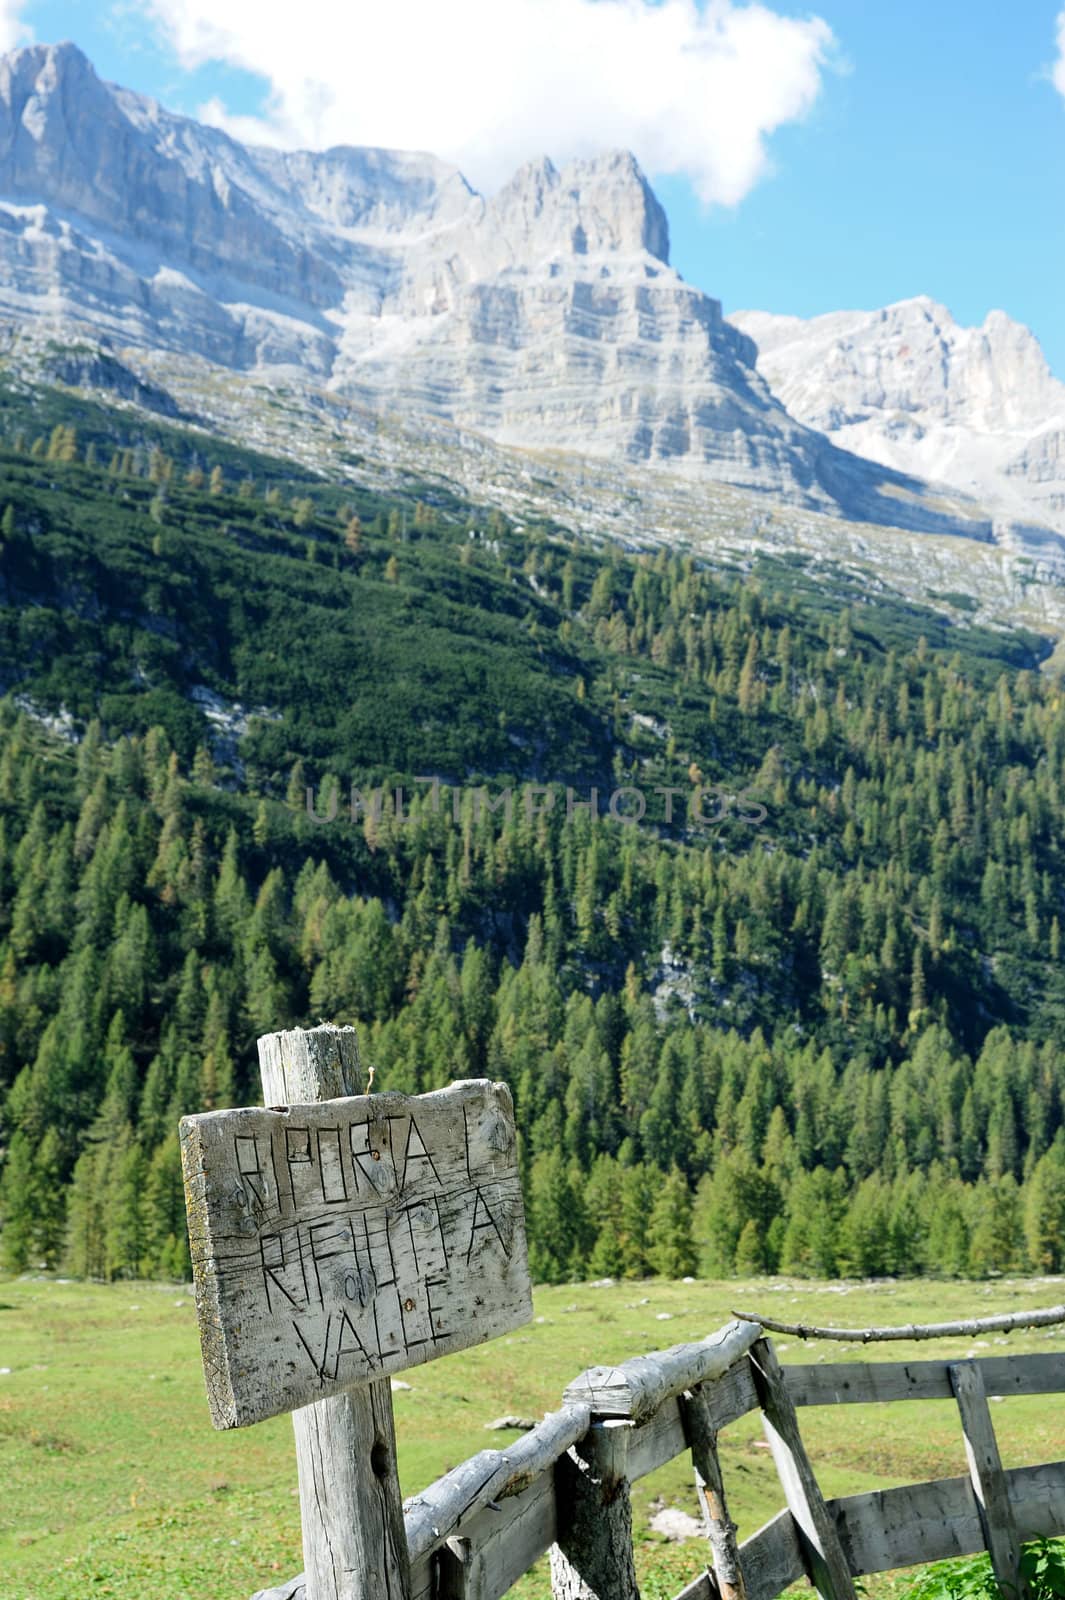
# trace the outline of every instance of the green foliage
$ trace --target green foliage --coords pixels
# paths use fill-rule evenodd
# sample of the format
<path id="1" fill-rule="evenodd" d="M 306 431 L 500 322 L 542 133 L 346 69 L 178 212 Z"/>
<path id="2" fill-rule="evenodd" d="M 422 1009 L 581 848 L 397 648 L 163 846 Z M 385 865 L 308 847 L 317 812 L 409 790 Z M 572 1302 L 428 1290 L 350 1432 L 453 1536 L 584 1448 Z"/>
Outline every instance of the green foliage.
<path id="1" fill-rule="evenodd" d="M 907 1600 L 1010 1600 L 994 1578 L 989 1557 L 985 1554 L 976 1557 L 937 1563 L 923 1571 L 907 1593 Z M 1061 1600 L 1065 1595 L 1065 1540 L 1036 1540 L 1024 1546 L 1021 1557 L 1021 1570 L 1030 1600 Z"/>
<path id="2" fill-rule="evenodd" d="M 1059 686 L 1034 672 L 1045 641 L 961 626 L 796 561 L 761 561 L 751 574 L 709 570 L 687 555 L 602 553 L 548 527 L 520 529 L 420 483 L 380 496 L 192 435 L 39 394 L 30 426 L 42 450 L 1 449 L 0 645 L 18 698 L 0 702 L 0 1246 L 9 1265 L 54 1264 L 109 1278 L 187 1269 L 173 1130 L 182 1113 L 257 1099 L 256 1034 L 318 1017 L 358 1022 L 381 1085 L 417 1093 L 455 1077 L 489 1074 L 509 1082 L 517 1104 L 534 1268 L 542 1278 L 717 1272 L 859 1273 L 1061 1271 L 1065 1263 L 1065 986 L 1056 934 L 1065 829 L 1065 718 Z M 475 782 L 491 790 L 551 778 L 540 806 L 474 804 Z M 613 788 L 640 788 L 649 814 L 638 827 L 604 816 Z M 27 401 L 0 389 L 0 427 L 25 426 Z M 598 786 L 600 815 L 570 807 Z M 701 823 L 685 800 L 705 784 Z"/>
<path id="3" fill-rule="evenodd" d="M 655 1273 L 665 1278 L 680 1278 L 693 1272 L 697 1262 L 696 1252 L 692 1236 L 692 1204 L 690 1191 L 684 1175 L 675 1166 L 659 1184 L 649 1223 L 648 1259 Z"/>

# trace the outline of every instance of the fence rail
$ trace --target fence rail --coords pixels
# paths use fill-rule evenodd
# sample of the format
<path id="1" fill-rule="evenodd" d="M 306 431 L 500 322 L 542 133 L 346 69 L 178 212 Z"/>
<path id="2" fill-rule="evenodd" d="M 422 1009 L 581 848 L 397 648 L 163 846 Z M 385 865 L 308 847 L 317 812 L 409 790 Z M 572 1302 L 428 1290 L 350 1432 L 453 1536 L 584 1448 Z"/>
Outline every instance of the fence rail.
<path id="1" fill-rule="evenodd" d="M 854 1600 L 854 1577 L 989 1549 L 998 1581 L 1010 1592 L 1023 1593 L 1018 1564 L 1021 1541 L 1065 1533 L 1065 1461 L 1005 1471 L 999 1460 L 986 1397 L 1065 1393 L 1065 1354 L 990 1357 L 969 1361 L 862 1362 L 782 1367 L 758 1323 L 736 1321 L 701 1342 L 586 1371 L 566 1389 L 562 1407 L 505 1450 L 483 1450 L 406 1503 L 405 1526 L 411 1561 L 411 1600 L 498 1600 L 549 1550 L 555 1600 L 639 1600 L 632 1564 L 630 1484 L 691 1450 L 714 1564 L 685 1588 L 675 1600 L 770 1600 L 806 1576 L 826 1600 Z M 952 1398 L 958 1405 L 970 1468 L 969 1475 L 824 1502 L 799 1431 L 796 1409 L 812 1406 Z M 760 1409 L 787 1504 L 781 1513 L 737 1548 L 717 1456 L 717 1434 L 734 1421 Z M 253 1600 L 312 1600 L 301 1577 L 257 1595 Z"/>

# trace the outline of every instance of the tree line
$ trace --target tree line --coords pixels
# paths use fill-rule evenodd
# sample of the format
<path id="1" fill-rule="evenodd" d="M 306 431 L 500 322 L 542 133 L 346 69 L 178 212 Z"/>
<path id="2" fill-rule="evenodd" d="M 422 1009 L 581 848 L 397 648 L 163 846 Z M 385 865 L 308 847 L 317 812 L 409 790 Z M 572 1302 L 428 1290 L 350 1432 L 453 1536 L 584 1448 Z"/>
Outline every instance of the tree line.
<path id="1" fill-rule="evenodd" d="M 1061 958 L 1064 717 L 1060 685 L 1032 670 L 1031 637 L 988 634 L 884 603 L 863 605 L 841 576 L 835 598 L 780 564 L 760 574 L 714 573 L 687 555 L 590 550 L 547 530 L 522 530 L 309 490 L 284 503 L 115 451 L 110 468 L 71 459 L 72 439 L 54 433 L 17 477 L 0 528 L 0 595 L 24 651 L 45 628 L 66 643 L 56 693 L 89 705 L 95 649 L 146 683 L 163 720 L 122 733 L 121 700 L 66 729 L 34 704 L 0 703 L 0 1254 L 10 1270 L 40 1263 L 104 1277 L 188 1272 L 176 1127 L 181 1114 L 256 1100 L 255 1036 L 308 1020 L 355 1021 L 381 1087 L 416 1092 L 468 1075 L 503 1078 L 516 1097 L 533 1269 L 541 1279 L 657 1272 L 966 1273 L 1065 1268 L 1065 979 Z M 457 765 L 440 773 L 442 805 L 390 758 L 392 731 L 366 720 L 352 745 L 324 731 L 346 688 L 329 689 L 311 738 L 296 718 L 251 728 L 234 758 L 178 698 L 180 656 L 117 607 L 99 624 L 66 621 L 51 573 L 79 559 L 62 472 L 97 485 L 112 511 L 82 527 L 100 572 L 118 528 L 145 583 L 182 578 L 201 648 L 213 629 L 242 672 L 257 640 L 282 673 L 287 641 L 235 601 L 200 614 L 199 567 L 236 528 L 275 542 L 261 559 L 262 594 L 300 598 L 295 627 L 312 639 L 327 601 L 397 622 L 412 676 L 457 661 L 478 626 L 516 683 L 541 672 L 544 696 L 508 722 L 486 678 L 440 708 Z M 681 805 L 672 824 L 627 826 L 564 806 L 565 779 L 641 786 L 728 783 L 756 795 L 767 815 L 756 829 L 732 813 L 703 826 Z M 592 753 L 562 776 L 553 808 L 476 806 L 469 771 L 489 788 L 553 774 L 536 762 L 535 735 L 549 724 Z M 351 781 L 385 789 L 380 807 L 347 808 Z M 307 814 L 307 791 L 318 804 L 339 793 L 336 821 L 322 827 Z M 394 784 L 408 785 L 405 816 L 396 815 Z M 152 509 L 167 489 L 162 538 Z M 416 625 L 434 603 L 432 638 Z M 488 764 L 508 747 L 516 768 Z"/>

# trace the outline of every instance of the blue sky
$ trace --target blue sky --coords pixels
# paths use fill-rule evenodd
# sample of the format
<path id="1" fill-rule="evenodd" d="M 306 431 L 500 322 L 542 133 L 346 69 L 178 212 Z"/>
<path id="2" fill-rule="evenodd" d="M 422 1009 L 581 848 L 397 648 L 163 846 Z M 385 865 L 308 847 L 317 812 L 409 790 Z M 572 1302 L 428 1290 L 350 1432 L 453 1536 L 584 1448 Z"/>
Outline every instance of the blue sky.
<path id="1" fill-rule="evenodd" d="M 997 306 L 1034 328 L 1057 375 L 1065 379 L 1065 103 L 1046 78 L 1052 59 L 1056 7 L 1028 0 L 1016 7 L 979 0 L 828 0 L 817 9 L 833 27 L 851 70 L 830 75 L 809 118 L 777 132 L 771 146 L 776 172 L 734 209 L 705 212 L 687 202 L 677 178 L 657 185 L 674 221 L 675 263 L 685 275 L 711 288 L 732 308 L 751 307 L 808 315 L 844 306 L 877 306 L 924 292 L 947 305 L 961 322 L 979 322 Z"/>
<path id="2" fill-rule="evenodd" d="M 29 0 L 20 7 L 22 25 L 37 39 L 74 38 L 102 74 L 193 115 L 213 100 L 216 118 L 266 118 L 266 135 L 282 142 L 376 142 L 428 146 L 460 163 L 483 186 L 497 179 L 486 152 L 512 165 L 545 149 L 558 160 L 587 149 L 602 128 L 604 144 L 629 143 L 647 166 L 671 219 L 674 262 L 687 278 L 736 308 L 809 314 L 929 293 L 969 324 L 997 306 L 1034 328 L 1057 375 L 1065 379 L 1065 99 L 1050 80 L 1061 0 L 1025 0 L 1016 8 L 979 0 L 827 0 L 807 8 L 774 2 L 755 37 L 751 9 L 732 0 L 706 0 L 721 29 L 722 48 L 703 85 L 690 76 L 697 0 L 658 0 L 644 10 L 673 14 L 673 29 L 632 30 L 641 0 L 498 0 L 454 0 L 446 15 L 467 27 L 483 86 L 526 64 L 525 79 L 500 85 L 503 109 L 463 90 L 459 58 L 441 75 L 427 10 L 392 41 L 375 5 L 351 0 L 344 24 L 336 7 L 306 0 L 299 11 L 309 63 L 292 64 L 292 8 L 279 8 L 273 35 L 261 0 L 119 0 Z M 583 122 L 556 83 L 559 23 L 564 23 L 582 83 Z M 357 70 L 364 35 L 380 98 Z M 426 85 L 451 74 L 451 92 L 434 97 Z M 344 75 L 329 67 L 334 26 Z M 417 39 L 426 38 L 424 84 L 418 77 Z M 732 101 L 726 55 L 739 55 Z M 675 108 L 669 99 L 673 48 L 677 70 Z M 417 12 L 419 0 L 395 0 L 395 11 Z M 471 99 L 484 106 L 482 126 L 470 114 Z"/>

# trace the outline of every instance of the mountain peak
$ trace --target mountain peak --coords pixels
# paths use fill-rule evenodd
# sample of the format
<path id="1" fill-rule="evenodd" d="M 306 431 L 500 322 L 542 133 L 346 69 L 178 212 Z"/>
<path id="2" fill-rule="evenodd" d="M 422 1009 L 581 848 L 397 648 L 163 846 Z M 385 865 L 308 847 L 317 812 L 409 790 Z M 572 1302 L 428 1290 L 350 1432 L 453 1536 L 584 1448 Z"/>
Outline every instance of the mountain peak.
<path id="1" fill-rule="evenodd" d="M 838 445 L 895 470 L 956 486 L 1004 517 L 1064 528 L 1065 387 L 1054 379 L 1035 335 L 997 308 L 977 327 L 958 323 L 948 309 L 927 296 L 918 296 L 874 311 L 829 313 L 807 320 L 752 313 L 732 318 L 758 343 L 758 369 L 795 418 L 824 432 Z"/>
<path id="2" fill-rule="evenodd" d="M 627 150 L 617 149 L 569 161 L 559 170 L 546 154 L 524 163 L 492 201 L 493 210 L 512 228 L 517 225 L 549 244 L 559 254 L 582 256 L 607 253 L 631 256 L 646 253 L 668 265 L 669 238 L 667 217 L 634 155 Z"/>
<path id="3" fill-rule="evenodd" d="M 505 443 L 661 462 L 818 509 L 915 527 L 972 531 L 973 515 L 905 483 L 902 497 L 884 490 L 884 471 L 840 452 L 804 424 L 806 402 L 847 445 L 882 427 L 895 454 L 927 436 L 925 457 L 942 477 L 951 460 L 936 442 L 957 425 L 1025 432 L 1032 414 L 1051 416 L 1057 397 L 1016 326 L 991 318 L 983 331 L 959 329 L 945 309 L 924 296 L 881 312 L 846 313 L 773 331 L 766 318 L 763 357 L 814 340 L 798 353 L 799 391 L 790 417 L 754 366 L 755 344 L 722 319 L 720 304 L 670 270 L 666 214 L 632 151 L 609 149 L 556 164 L 545 155 L 526 163 L 492 199 L 475 194 L 458 170 L 429 155 L 372 148 L 290 151 L 253 147 L 99 78 L 77 45 L 31 45 L 0 60 L 0 314 L 22 323 L 34 317 L 185 361 L 191 355 L 231 370 L 274 373 L 393 411 L 457 423 Z M 1031 471 L 1055 493 L 1057 446 L 1050 438 Z"/>
<path id="4" fill-rule="evenodd" d="M 990 337 L 998 339 L 1009 339 L 1019 344 L 1034 344 L 1041 351 L 1037 337 L 1026 324 L 1010 316 L 1004 309 L 992 308 L 986 315 L 980 331 Z"/>
<path id="5" fill-rule="evenodd" d="M 881 320 L 928 321 L 939 327 L 949 327 L 957 325 L 950 309 L 930 296 L 923 294 L 903 299 L 887 306 L 880 313 Z"/>
<path id="6" fill-rule="evenodd" d="M 98 79 L 92 63 L 76 43 L 70 40 L 63 40 L 53 44 L 34 43 L 19 47 L 0 57 L 0 74 L 12 78 L 35 81 L 45 74 L 50 75 L 56 83 L 68 77 Z"/>
<path id="7" fill-rule="evenodd" d="M 614 148 L 586 158 L 578 158 L 566 164 L 561 174 L 562 180 L 573 185 L 594 199 L 597 194 L 625 197 L 633 219 L 639 226 L 639 247 L 667 265 L 669 261 L 669 229 L 666 214 L 634 154 L 625 148 Z"/>

